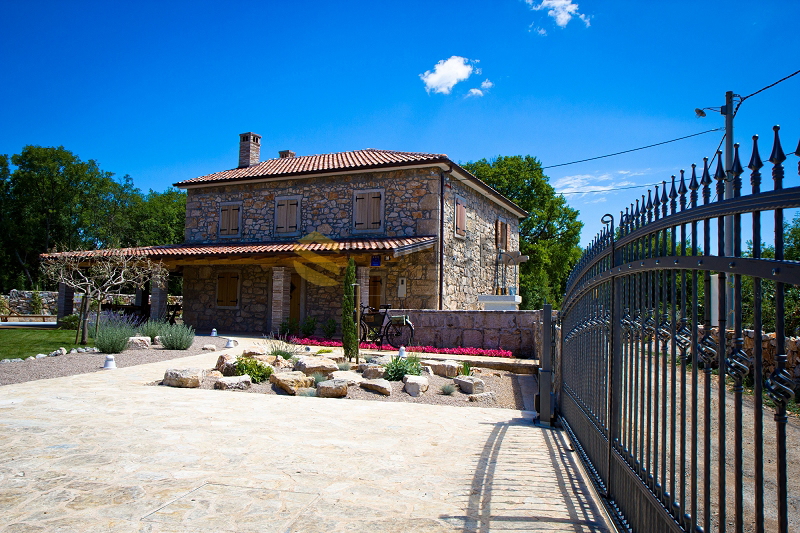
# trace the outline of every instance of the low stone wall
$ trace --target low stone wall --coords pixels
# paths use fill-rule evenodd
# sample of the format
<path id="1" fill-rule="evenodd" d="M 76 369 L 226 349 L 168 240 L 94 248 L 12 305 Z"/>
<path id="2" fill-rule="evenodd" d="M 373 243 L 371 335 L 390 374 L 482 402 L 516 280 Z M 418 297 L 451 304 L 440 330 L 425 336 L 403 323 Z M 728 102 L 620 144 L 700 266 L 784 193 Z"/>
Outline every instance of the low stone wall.
<path id="1" fill-rule="evenodd" d="M 57 315 L 57 304 L 58 292 L 54 291 L 29 291 L 11 290 L 8 296 L 0 296 L 5 300 L 10 312 L 6 314 L 19 315 L 30 315 L 34 314 L 49 315 Z M 131 294 L 113 294 L 107 296 L 103 301 L 104 305 L 110 304 L 131 305 L 135 304 L 135 295 Z M 42 308 L 41 312 L 34 312 L 33 303 L 34 293 L 38 293 L 42 301 Z M 79 308 L 82 296 L 79 294 L 75 294 L 73 300 L 73 312 L 77 313 Z M 183 296 L 169 296 L 169 304 L 182 304 Z"/>
<path id="2" fill-rule="evenodd" d="M 512 311 L 449 311 L 427 310 L 391 310 L 390 314 L 395 315 L 404 314 L 409 315 L 415 329 L 414 345 L 432 346 L 440 348 L 467 347 L 510 350 L 516 357 L 531 358 L 539 358 L 542 335 L 542 310 Z"/>

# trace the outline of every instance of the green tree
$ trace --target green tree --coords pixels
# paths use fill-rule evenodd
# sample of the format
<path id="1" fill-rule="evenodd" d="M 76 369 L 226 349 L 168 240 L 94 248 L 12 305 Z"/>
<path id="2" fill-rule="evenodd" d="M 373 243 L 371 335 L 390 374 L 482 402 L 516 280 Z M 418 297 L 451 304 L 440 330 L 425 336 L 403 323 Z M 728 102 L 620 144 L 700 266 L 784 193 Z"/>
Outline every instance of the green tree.
<path id="1" fill-rule="evenodd" d="M 564 294 L 567 276 L 582 252 L 578 245 L 583 224 L 577 220 L 579 212 L 568 206 L 564 198 L 558 195 L 549 183 L 549 178 L 543 174 L 540 163 L 536 158 L 529 156 L 499 156 L 491 160 L 484 159 L 461 165 L 467 170 L 530 213 L 520 224 L 520 251 L 531 258 L 520 266 L 520 291 L 523 309 L 539 309 L 545 300 L 558 306 Z"/>
<path id="2" fill-rule="evenodd" d="M 128 238 L 123 240 L 123 246 L 145 246 L 182 243 L 184 236 L 186 193 L 178 189 L 171 187 L 161 193 L 151 190 L 144 197 L 140 196 L 130 209 L 129 218 L 133 225 L 132 231 L 128 234 Z"/>
<path id="3" fill-rule="evenodd" d="M 356 268 L 354 260 L 350 257 L 345 273 L 343 284 L 342 325 L 342 342 L 344 354 L 349 360 L 358 356 L 359 342 L 357 331 L 357 326 L 354 321 L 353 312 L 355 308 L 354 295 L 354 285 L 356 282 Z"/>

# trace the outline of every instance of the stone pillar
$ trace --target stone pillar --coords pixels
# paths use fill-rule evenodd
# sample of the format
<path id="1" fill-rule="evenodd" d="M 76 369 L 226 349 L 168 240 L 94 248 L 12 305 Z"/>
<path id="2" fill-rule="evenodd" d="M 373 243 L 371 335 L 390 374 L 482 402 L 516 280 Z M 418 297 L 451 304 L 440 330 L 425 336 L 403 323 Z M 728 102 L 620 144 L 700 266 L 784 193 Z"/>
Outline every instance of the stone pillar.
<path id="1" fill-rule="evenodd" d="M 61 322 L 63 318 L 73 313 L 74 290 L 63 283 L 59 283 L 58 286 L 57 315 L 57 322 Z"/>
<path id="2" fill-rule="evenodd" d="M 149 305 L 150 288 L 150 284 L 149 282 L 144 285 L 142 289 L 136 289 L 135 294 L 134 305 L 141 307 Z"/>
<path id="3" fill-rule="evenodd" d="M 167 312 L 167 296 L 166 280 L 163 288 L 156 285 L 151 285 L 150 304 L 150 319 L 161 319 L 166 318 Z"/>
<path id="4" fill-rule="evenodd" d="M 283 322 L 289 318 L 290 308 L 290 290 L 291 274 L 290 270 L 285 267 L 280 267 L 276 266 L 272 268 L 272 299 L 271 320 L 273 332 L 277 332 Z"/>
<path id="5" fill-rule="evenodd" d="M 360 287 L 361 293 L 361 305 L 365 306 L 369 306 L 369 290 L 370 286 L 369 279 L 370 267 L 356 267 L 356 280 Z"/>

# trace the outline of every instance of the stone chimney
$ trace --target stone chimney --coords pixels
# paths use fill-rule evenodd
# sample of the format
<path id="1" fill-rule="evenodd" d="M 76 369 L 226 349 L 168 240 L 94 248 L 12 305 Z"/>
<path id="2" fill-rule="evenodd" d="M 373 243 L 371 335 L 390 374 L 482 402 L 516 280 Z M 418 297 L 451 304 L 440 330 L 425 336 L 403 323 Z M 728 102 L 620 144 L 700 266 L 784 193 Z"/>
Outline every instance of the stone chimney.
<path id="1" fill-rule="evenodd" d="M 282 158 L 293 158 L 296 156 L 296 152 L 289 150 L 281 150 L 283 151 L 279 151 L 279 157 Z"/>
<path id="2" fill-rule="evenodd" d="M 260 144 L 261 136 L 252 132 L 240 134 L 239 163 L 239 168 L 243 168 L 255 165 L 260 162 Z"/>

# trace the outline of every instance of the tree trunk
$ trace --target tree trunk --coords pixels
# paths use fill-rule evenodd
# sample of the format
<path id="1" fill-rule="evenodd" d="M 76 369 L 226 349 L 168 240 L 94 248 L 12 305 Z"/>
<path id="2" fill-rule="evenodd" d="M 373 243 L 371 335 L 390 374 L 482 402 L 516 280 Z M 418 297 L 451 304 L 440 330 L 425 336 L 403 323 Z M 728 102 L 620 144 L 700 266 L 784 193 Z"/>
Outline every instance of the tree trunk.
<path id="1" fill-rule="evenodd" d="M 89 301 L 90 299 L 87 291 L 83 296 L 81 302 L 81 308 L 79 326 L 80 344 L 86 345 L 88 341 L 88 315 Z M 76 333 L 76 345 L 78 342 L 78 336 Z"/>
<path id="2" fill-rule="evenodd" d="M 95 337 L 96 338 L 98 334 L 99 330 L 100 315 L 101 313 L 102 300 L 103 296 L 101 294 L 98 299 L 98 306 L 96 318 Z"/>

